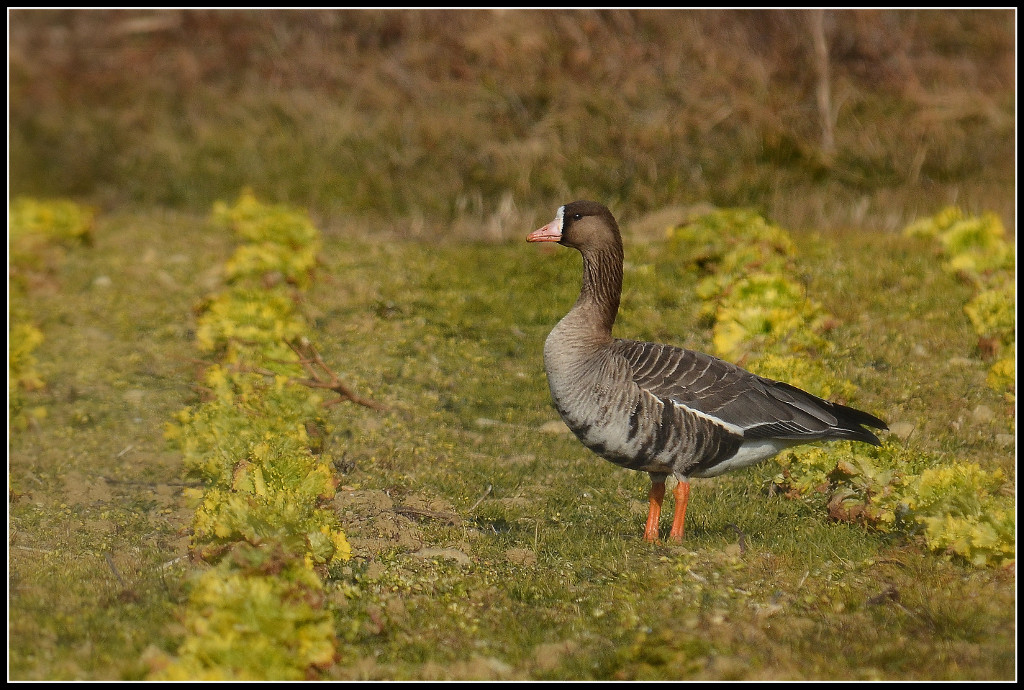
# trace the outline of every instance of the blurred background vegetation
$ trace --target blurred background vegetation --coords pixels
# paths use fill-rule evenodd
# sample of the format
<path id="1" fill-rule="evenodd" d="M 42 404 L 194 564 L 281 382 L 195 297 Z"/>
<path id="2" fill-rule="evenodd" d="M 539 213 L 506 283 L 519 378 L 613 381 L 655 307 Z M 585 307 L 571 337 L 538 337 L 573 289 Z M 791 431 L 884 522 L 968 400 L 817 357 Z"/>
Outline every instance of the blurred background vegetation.
<path id="1" fill-rule="evenodd" d="M 970 213 L 994 210 L 1013 228 L 1015 209 L 1015 18 L 1013 10 L 832 11 L 429 11 L 14 10 L 9 12 L 10 194 L 71 197 L 99 205 L 154 204 L 205 212 L 217 198 L 232 198 L 246 185 L 264 198 L 304 205 L 321 218 L 360 218 L 370 227 L 417 235 L 454 223 L 459 235 L 499 239 L 519 236 L 563 202 L 588 196 L 608 203 L 627 224 L 662 208 L 699 203 L 754 207 L 790 227 L 893 229 L 954 202 Z"/>

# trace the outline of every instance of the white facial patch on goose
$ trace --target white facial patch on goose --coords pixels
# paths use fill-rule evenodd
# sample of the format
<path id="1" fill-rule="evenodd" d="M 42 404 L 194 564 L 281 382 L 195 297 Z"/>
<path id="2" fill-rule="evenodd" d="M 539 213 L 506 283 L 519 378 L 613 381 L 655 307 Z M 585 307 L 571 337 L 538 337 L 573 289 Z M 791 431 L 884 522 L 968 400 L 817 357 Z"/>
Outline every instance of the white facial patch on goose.
<path id="1" fill-rule="evenodd" d="M 564 229 L 564 215 L 565 205 L 559 207 L 556 213 L 555 219 L 558 223 L 558 234 L 561 235 Z"/>

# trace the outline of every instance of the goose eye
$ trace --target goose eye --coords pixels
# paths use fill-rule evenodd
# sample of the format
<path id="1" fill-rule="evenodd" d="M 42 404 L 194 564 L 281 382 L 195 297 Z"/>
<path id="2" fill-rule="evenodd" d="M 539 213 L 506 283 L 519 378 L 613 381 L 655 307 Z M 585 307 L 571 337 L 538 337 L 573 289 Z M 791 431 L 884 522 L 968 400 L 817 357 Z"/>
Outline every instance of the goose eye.
<path id="1" fill-rule="evenodd" d="M 572 215 L 572 220 L 574 221 L 578 221 L 582 219 L 583 215 L 580 213 L 576 213 Z"/>

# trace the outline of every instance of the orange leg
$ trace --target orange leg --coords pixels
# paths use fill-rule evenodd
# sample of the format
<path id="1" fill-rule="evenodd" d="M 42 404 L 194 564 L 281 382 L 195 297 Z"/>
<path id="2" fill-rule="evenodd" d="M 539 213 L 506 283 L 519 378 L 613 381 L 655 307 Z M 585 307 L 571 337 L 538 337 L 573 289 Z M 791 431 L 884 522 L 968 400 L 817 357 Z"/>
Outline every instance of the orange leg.
<path id="1" fill-rule="evenodd" d="M 652 479 L 652 484 L 649 493 L 649 512 L 644 533 L 644 540 L 648 542 L 657 542 L 658 536 L 659 522 L 663 499 L 666 490 L 664 477 L 659 481 Z"/>
<path id="2" fill-rule="evenodd" d="M 681 480 L 677 485 L 674 492 L 676 502 L 673 521 L 669 539 L 678 543 L 682 543 L 684 532 L 684 527 L 685 517 L 690 490 L 689 482 Z"/>

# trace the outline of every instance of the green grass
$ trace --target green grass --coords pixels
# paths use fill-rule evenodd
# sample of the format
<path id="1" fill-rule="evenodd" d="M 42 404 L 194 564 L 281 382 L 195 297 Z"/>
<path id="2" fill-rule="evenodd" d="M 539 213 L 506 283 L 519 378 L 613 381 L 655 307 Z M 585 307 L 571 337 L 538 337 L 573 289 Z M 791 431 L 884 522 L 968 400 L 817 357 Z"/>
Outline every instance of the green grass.
<path id="1" fill-rule="evenodd" d="M 346 404 L 333 408 L 335 432 L 326 449 L 340 470 L 337 506 L 357 557 L 328 583 L 340 641 L 340 659 L 325 675 L 336 678 L 791 678 L 1006 679 L 1014 675 L 1013 569 L 976 569 L 925 552 L 918 542 L 830 521 L 819 509 L 769 493 L 774 464 L 695 483 L 685 545 L 648 545 L 641 540 L 648 479 L 590 455 L 571 435 L 540 428 L 556 419 L 540 361 L 543 339 L 578 291 L 579 256 L 560 247 L 380 239 L 328 227 L 322 261 L 306 304 L 323 357 L 358 391 L 390 406 L 388 414 Z M 30 405 L 45 404 L 48 417 L 11 437 L 11 678 L 131 678 L 146 673 L 147 647 L 175 652 L 186 585 L 183 557 L 189 514 L 179 495 L 180 467 L 160 436 L 172 412 L 193 399 L 192 304 L 212 287 L 230 243 L 188 215 L 125 212 L 99 218 L 94 247 L 69 250 L 59 268 L 28 293 L 26 306 L 47 338 L 36 353 L 46 390 L 27 393 Z M 970 290 L 945 273 L 919 240 L 865 233 L 817 236 L 794 234 L 809 294 L 842 320 L 833 340 L 845 345 L 830 363 L 861 387 L 858 403 L 891 422 L 912 421 L 917 446 L 1013 473 L 1012 413 L 984 383 L 985 369 L 961 306 Z M 627 239 L 626 288 L 617 333 L 707 349 L 710 333 L 696 322 L 695 277 L 663 243 Z M 975 420 L 970 411 L 980 404 L 997 411 L 993 420 Z"/>
<path id="2" fill-rule="evenodd" d="M 451 623 L 477 630 L 453 645 L 451 625 L 425 631 L 412 621 L 421 604 L 424 623 L 443 615 L 433 597 L 451 595 L 445 587 L 423 599 L 405 595 L 403 620 L 363 641 L 381 649 L 369 677 L 452 675 L 451 663 L 495 656 L 511 667 L 505 675 L 535 677 L 998 678 L 1012 667 L 1013 620 L 986 597 L 1012 603 L 1012 571 L 975 572 L 922 552 L 911 543 L 833 522 L 803 504 L 767 495 L 773 465 L 695 484 L 687 543 L 679 549 L 640 542 L 647 478 L 607 464 L 585 451 L 571 436 L 538 433 L 541 424 L 558 418 L 549 402 L 539 353 L 547 331 L 574 300 L 579 266 L 574 252 L 511 246 L 427 246 L 421 264 L 393 264 L 397 245 L 371 244 L 343 252 L 337 275 L 348 285 L 370 286 L 377 271 L 393 277 L 362 297 L 365 315 L 376 304 L 389 304 L 389 317 L 368 342 L 346 318 L 324 324 L 331 361 L 372 362 L 379 374 L 359 382 L 404 412 L 347 437 L 344 450 L 357 469 L 345 483 L 390 491 L 397 503 L 409 492 L 441 496 L 459 514 L 488 493 L 461 529 L 443 528 L 439 542 L 461 546 L 477 566 L 454 580 L 469 609 Z M 1013 454 L 993 437 L 1013 431 L 1008 409 L 983 385 L 984 371 L 964 316 L 947 317 L 968 291 L 947 276 L 911 241 L 872 234 L 828 239 L 797 236 L 810 290 L 844 320 L 835 340 L 847 344 L 832 363 L 862 386 L 861 404 L 891 421 L 911 420 L 919 426 L 916 444 L 1013 472 Z M 693 324 L 696 306 L 686 292 L 693 283 L 659 244 L 631 246 L 620 333 L 702 346 L 709 336 Z M 408 578 L 408 561 L 398 557 L 359 591 L 377 595 L 382 611 L 396 586 L 390 578 Z M 969 359 L 966 372 L 950 382 L 944 365 L 927 372 L 913 346 L 927 346 L 930 360 Z M 552 668 L 537 663 L 536 649 L 568 641 L 578 643 Z M 1001 409 L 997 422 L 979 428 L 963 416 L 978 403 Z M 406 649 L 425 645 L 445 670 L 409 666 Z M 529 549 L 537 560 L 526 574 L 504 554 L 510 549 Z M 479 660 L 464 670 L 468 678 L 495 670 Z M 898 264 L 901 278 L 886 285 L 871 281 L 879 273 L 891 274 Z M 364 276 L 352 262 L 356 255 L 372 271 Z M 940 325 L 932 312 L 942 306 L 946 317 Z"/>
<path id="3" fill-rule="evenodd" d="M 46 338 L 36 353 L 46 389 L 32 394 L 34 404 L 46 406 L 46 419 L 10 436 L 10 666 L 11 678 L 133 677 L 146 672 L 139 655 L 149 644 L 167 637 L 184 594 L 182 578 L 189 511 L 181 499 L 181 458 L 168 450 L 162 436 L 165 422 L 190 397 L 195 353 L 188 348 L 191 306 L 213 278 L 214 258 L 227 251 L 227 239 L 200 232 L 193 219 L 153 212 L 143 215 L 125 214 L 103 220 L 94 246 L 70 249 L 49 268 L 30 273 L 25 308 Z"/>

